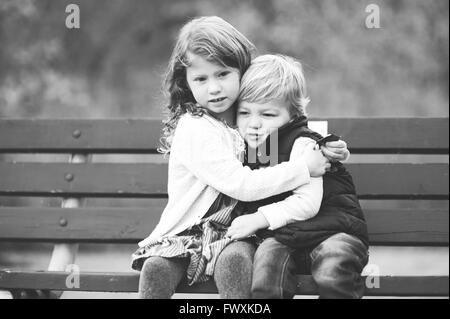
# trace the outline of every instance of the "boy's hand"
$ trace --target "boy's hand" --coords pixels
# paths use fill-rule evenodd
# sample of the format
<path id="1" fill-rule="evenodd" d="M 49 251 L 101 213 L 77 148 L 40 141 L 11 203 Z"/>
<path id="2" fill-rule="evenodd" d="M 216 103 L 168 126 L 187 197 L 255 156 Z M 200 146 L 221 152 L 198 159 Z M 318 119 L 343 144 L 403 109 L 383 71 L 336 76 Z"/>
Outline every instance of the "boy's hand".
<path id="1" fill-rule="evenodd" d="M 245 215 L 240 216 L 234 219 L 229 228 L 225 236 L 229 237 L 233 240 L 237 240 L 242 239 L 249 237 L 254 234 L 257 230 L 269 227 L 269 224 L 263 214 L 256 212 L 256 213 Z"/>
<path id="2" fill-rule="evenodd" d="M 347 145 L 345 141 L 341 140 L 338 141 L 328 142 L 324 145 L 326 146 L 321 147 L 321 150 L 323 154 L 330 162 L 345 161 L 348 157 L 350 153 L 347 147 Z"/>

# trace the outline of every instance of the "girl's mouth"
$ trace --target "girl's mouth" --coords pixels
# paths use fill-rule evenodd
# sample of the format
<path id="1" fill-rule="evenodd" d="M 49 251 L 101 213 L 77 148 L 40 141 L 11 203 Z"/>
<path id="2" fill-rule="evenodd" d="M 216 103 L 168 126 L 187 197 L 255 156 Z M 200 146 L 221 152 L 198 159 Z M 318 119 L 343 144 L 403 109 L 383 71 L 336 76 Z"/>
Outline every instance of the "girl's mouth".
<path id="1" fill-rule="evenodd" d="M 218 98 L 209 100 L 209 102 L 214 103 L 220 102 L 226 99 L 226 97 L 222 97 Z"/>

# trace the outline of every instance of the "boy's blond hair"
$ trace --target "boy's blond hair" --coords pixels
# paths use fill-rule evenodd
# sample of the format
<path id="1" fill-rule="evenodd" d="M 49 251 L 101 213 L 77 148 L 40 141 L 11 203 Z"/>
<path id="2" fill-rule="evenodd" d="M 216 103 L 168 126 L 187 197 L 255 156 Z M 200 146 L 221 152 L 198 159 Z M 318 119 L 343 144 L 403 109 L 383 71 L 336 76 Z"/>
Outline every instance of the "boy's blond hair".
<path id="1" fill-rule="evenodd" d="M 291 117 L 301 115 L 306 115 L 306 107 L 310 100 L 306 92 L 306 84 L 301 63 L 293 58 L 287 56 L 266 54 L 259 56 L 252 61 L 250 66 L 243 76 L 241 82 L 239 101 L 243 101 L 251 103 L 267 103 L 275 99 L 284 99 L 290 106 L 289 110 Z"/>

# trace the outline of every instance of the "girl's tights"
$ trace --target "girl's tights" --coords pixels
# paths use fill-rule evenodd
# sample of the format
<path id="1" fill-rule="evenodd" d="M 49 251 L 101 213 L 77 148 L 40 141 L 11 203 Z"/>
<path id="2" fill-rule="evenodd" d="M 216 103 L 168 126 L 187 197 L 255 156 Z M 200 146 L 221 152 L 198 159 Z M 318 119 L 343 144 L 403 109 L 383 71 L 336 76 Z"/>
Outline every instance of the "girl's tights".
<path id="1" fill-rule="evenodd" d="M 139 282 L 139 298 L 146 299 L 169 299 L 174 294 L 177 287 L 180 282 L 185 275 L 189 260 L 188 258 L 169 258 L 171 259 L 160 257 L 149 257 L 144 263 L 141 272 Z"/>
<path id="2" fill-rule="evenodd" d="M 223 298 L 250 298 L 251 294 L 251 286 L 253 262 L 253 256 L 255 252 L 255 248 L 253 244 L 243 241 L 237 241 L 228 245 L 220 254 L 216 262 L 214 274 L 214 279 L 220 295 Z M 178 285 L 185 276 L 189 260 L 188 258 L 177 258 L 149 257 L 144 263 L 141 272 L 139 283 L 139 297 L 147 299 L 168 299 L 174 294 Z"/>

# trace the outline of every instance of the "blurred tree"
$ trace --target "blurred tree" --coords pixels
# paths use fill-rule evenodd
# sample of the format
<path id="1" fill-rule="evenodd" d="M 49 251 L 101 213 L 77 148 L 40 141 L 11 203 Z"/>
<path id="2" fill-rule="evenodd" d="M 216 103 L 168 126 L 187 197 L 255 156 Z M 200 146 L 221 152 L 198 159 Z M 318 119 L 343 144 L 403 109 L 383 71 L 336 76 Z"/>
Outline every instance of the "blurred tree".
<path id="1" fill-rule="evenodd" d="M 309 111 L 312 116 L 357 116 L 362 115 L 385 116 L 448 116 L 448 45 L 449 3 L 445 0 L 420 1 L 416 0 L 377 0 L 381 10 L 381 29 L 367 29 L 364 24 L 366 16 L 365 8 L 372 1 L 298 0 L 193 0 L 189 1 L 99 0 L 56 1 L 46 0 L 1 0 L 0 5 L 0 116 L 13 117 L 127 117 L 160 116 L 165 102 L 161 89 L 162 76 L 178 29 L 190 18 L 201 15 L 219 15 L 234 25 L 252 40 L 262 53 L 273 52 L 291 55 L 300 59 L 305 66 L 307 81 L 312 102 Z M 81 11 L 81 29 L 67 29 L 65 25 L 65 7 L 70 3 L 78 4 Z"/>

